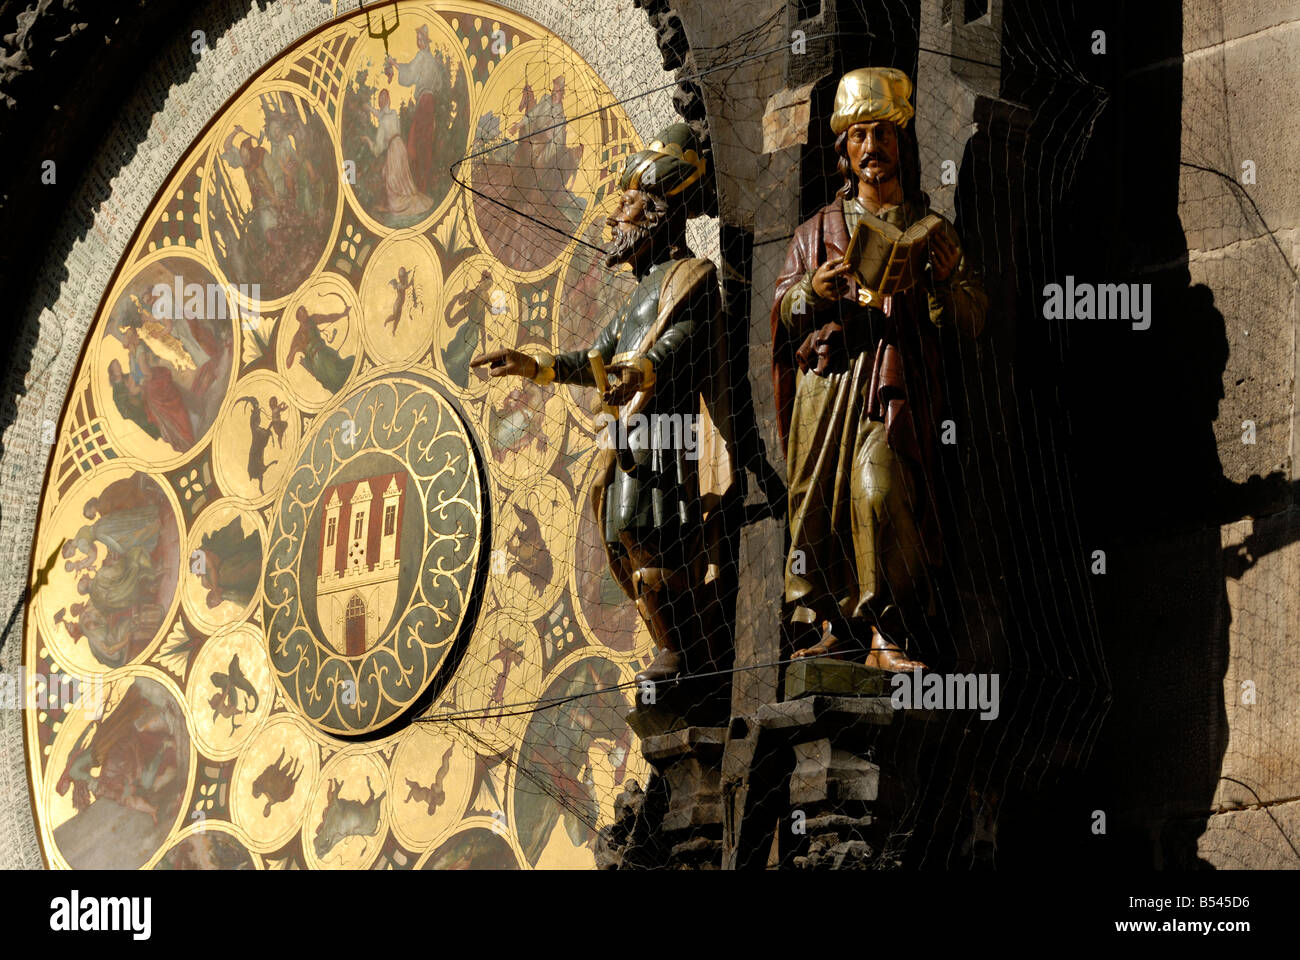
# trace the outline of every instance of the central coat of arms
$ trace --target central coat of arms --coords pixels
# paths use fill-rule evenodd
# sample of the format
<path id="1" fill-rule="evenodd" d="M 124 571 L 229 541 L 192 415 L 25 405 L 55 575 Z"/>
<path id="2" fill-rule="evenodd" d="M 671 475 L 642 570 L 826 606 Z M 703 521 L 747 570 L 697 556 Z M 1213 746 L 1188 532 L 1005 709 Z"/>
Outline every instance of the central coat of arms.
<path id="1" fill-rule="evenodd" d="M 408 712 L 435 683 L 455 668 L 449 657 L 472 609 L 473 588 L 481 573 L 483 505 L 477 454 L 460 416 L 440 393 L 419 378 L 402 376 L 360 387 L 320 416 L 284 488 L 276 514 L 265 578 L 266 633 L 271 659 L 286 695 L 313 724 L 335 735 L 367 734 L 385 728 Z"/>
<path id="2" fill-rule="evenodd" d="M 322 496 L 324 514 L 316 582 L 316 610 L 323 637 L 335 650 L 348 656 L 360 656 L 373 646 L 395 606 L 402 557 L 400 532 L 407 484 L 406 472 L 397 471 L 328 486 Z"/>

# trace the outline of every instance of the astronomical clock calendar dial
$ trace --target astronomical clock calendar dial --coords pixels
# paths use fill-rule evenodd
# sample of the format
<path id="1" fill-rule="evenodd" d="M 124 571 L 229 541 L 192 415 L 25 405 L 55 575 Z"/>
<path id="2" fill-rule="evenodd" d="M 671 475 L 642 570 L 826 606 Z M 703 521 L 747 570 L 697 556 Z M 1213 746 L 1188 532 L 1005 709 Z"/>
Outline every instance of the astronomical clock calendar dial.
<path id="1" fill-rule="evenodd" d="M 589 344 L 627 288 L 600 260 L 621 161 L 641 146 L 621 108 L 590 66 L 527 18 L 476 2 L 404 2 L 382 8 L 382 31 L 360 14 L 336 20 L 281 54 L 228 103 L 177 166 L 145 217 L 97 313 L 60 425 L 33 551 L 34 569 L 51 568 L 28 617 L 23 660 L 30 671 L 78 677 L 78 700 L 27 713 L 26 744 L 40 837 L 50 866 L 81 868 L 527 868 L 592 865 L 596 835 L 626 782 L 647 775 L 624 722 L 634 677 L 652 649 L 632 604 L 620 602 L 585 498 L 597 451 L 597 407 L 583 391 L 488 378 L 468 365 L 472 355 L 500 346 L 557 352 Z"/>

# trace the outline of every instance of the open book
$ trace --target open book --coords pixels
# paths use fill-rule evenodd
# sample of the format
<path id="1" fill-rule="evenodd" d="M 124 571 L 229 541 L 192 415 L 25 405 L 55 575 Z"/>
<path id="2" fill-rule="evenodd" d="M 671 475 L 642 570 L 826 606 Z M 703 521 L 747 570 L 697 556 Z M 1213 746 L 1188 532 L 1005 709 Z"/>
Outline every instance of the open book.
<path id="1" fill-rule="evenodd" d="M 932 234 L 942 229 L 943 221 L 938 215 L 930 214 L 913 223 L 905 232 L 869 214 L 861 217 L 850 241 L 843 262 L 855 266 L 854 272 L 860 287 L 859 299 L 862 303 L 879 305 L 879 299 L 908 289 L 921 281 L 928 256 L 929 240 Z"/>

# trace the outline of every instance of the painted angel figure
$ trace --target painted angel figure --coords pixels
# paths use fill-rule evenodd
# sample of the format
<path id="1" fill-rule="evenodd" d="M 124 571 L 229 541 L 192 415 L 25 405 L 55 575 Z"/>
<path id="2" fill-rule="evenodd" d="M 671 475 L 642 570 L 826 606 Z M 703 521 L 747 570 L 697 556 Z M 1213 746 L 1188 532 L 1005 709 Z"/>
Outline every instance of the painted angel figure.
<path id="1" fill-rule="evenodd" d="M 414 268 L 408 271 L 407 267 L 401 266 L 395 279 L 390 279 L 388 282 L 395 292 L 394 305 L 389 315 L 383 322 L 383 326 L 391 326 L 395 336 L 408 295 L 413 309 L 418 309 L 420 305 L 418 291 L 415 285 Z"/>

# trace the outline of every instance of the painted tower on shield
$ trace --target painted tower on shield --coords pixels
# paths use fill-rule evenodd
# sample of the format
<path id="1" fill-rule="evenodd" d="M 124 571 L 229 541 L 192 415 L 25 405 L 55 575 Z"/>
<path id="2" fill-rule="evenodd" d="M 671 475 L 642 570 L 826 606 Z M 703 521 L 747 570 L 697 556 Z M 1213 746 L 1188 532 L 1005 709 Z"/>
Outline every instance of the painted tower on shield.
<path id="1" fill-rule="evenodd" d="M 362 655 L 377 641 L 395 606 L 401 558 L 401 533 L 407 477 L 402 471 L 331 485 L 322 493 L 324 506 L 317 580 L 317 614 L 326 642 L 346 656 Z"/>

